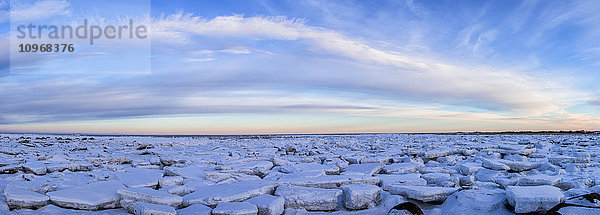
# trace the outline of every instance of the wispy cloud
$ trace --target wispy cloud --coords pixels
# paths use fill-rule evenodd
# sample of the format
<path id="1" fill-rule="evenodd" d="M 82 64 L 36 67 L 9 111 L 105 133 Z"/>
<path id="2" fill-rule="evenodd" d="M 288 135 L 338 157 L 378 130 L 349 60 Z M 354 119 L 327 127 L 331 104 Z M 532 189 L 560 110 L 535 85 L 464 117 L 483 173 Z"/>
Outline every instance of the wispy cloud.
<path id="1" fill-rule="evenodd" d="M 526 1 L 522 1 L 520 5 L 509 15 L 505 22 L 511 29 L 512 27 L 512 32 L 513 34 L 519 32 L 528 21 L 531 20 L 531 16 L 533 15 L 533 12 L 536 7 L 538 3 L 538 0 L 524 0 Z"/>
<path id="2" fill-rule="evenodd" d="M 38 1 L 32 4 L 24 4 L 21 2 L 16 1 L 11 4 L 10 15 L 11 21 L 16 22 L 23 22 L 35 20 L 39 20 L 49 18 L 53 16 L 62 15 L 70 15 L 71 13 L 69 9 L 70 5 L 69 1 L 63 0 L 45 0 L 41 1 Z"/>
<path id="3" fill-rule="evenodd" d="M 599 105 L 594 89 L 581 84 L 599 78 L 594 71 L 584 71 L 588 78 L 579 78 L 577 69 L 561 74 L 582 59 L 594 59 L 599 56 L 595 50 L 600 32 L 594 22 L 593 2 L 569 3 L 526 1 L 507 7 L 496 7 L 495 3 L 468 3 L 467 7 L 451 8 L 455 3 L 438 7 L 429 6 L 424 2 L 378 2 L 368 6 L 360 3 L 306 1 L 299 3 L 280 3 L 319 9 L 312 11 L 280 11 L 282 7 L 266 2 L 273 14 L 290 14 L 290 17 L 265 15 L 221 15 L 206 17 L 180 12 L 149 18 L 144 22 L 152 26 L 152 73 L 139 75 L 125 74 L 77 74 L 69 76 L 53 73 L 48 68 L 61 63 L 59 59 L 26 62 L 47 73 L 0 75 L 0 101 L 10 101 L 0 103 L 0 129 L 26 123 L 54 124 L 66 121 L 126 120 L 144 118 L 157 119 L 155 126 L 181 115 L 199 117 L 244 114 L 255 116 L 278 115 L 276 122 L 287 121 L 286 115 L 311 115 L 315 123 L 305 127 L 319 128 L 344 125 L 322 122 L 332 118 L 351 121 L 354 131 L 395 131 L 412 127 L 418 121 L 421 130 L 488 129 L 581 129 L 598 127 L 600 121 L 593 115 L 566 110 L 577 105 Z M 51 14 L 68 15 L 70 4 L 60 0 Z M 579 27 L 581 33 L 561 37 L 558 33 L 564 26 Z M 106 56 L 111 54 L 92 51 L 80 54 L 90 58 Z M 99 68 L 104 65 L 90 64 L 81 68 Z M 228 129 L 247 128 L 249 124 L 237 126 L 232 125 Z M 381 126 L 370 130 L 370 123 Z M 565 50 L 573 44 L 580 48 Z M 5 40 L 0 40 L 0 46 L 8 45 Z M 296 118 L 290 124 L 304 122 Z M 454 19 L 456 13 L 467 14 Z M 576 7 L 562 8 L 562 4 Z M 590 46 L 583 52 L 586 42 Z M 99 22 L 106 17 L 96 17 Z"/>
<path id="4" fill-rule="evenodd" d="M 8 0 L 0 0 L 0 23 L 8 22 L 10 17 L 10 12 L 9 14 L 10 8 L 10 6 Z"/>
<path id="5" fill-rule="evenodd" d="M 213 58 L 186 58 L 185 57 L 184 62 L 203 62 L 216 60 Z"/>
<path id="6" fill-rule="evenodd" d="M 227 16 L 217 17 L 209 20 L 194 16 L 190 14 L 178 13 L 155 21 L 156 36 L 161 40 L 162 35 L 171 35 L 174 31 L 185 40 L 190 40 L 193 35 L 224 37 L 252 38 L 266 40 L 309 41 L 310 45 L 328 53 L 345 57 L 365 63 L 374 63 L 386 66 L 394 66 L 392 70 L 379 75 L 381 78 L 372 78 L 369 71 L 362 74 L 369 79 L 375 88 L 396 93 L 411 93 L 438 99 L 445 98 L 449 100 L 463 100 L 459 102 L 486 108 L 510 111 L 526 111 L 539 113 L 557 110 L 565 105 L 553 89 L 564 92 L 571 91 L 567 87 L 542 77 L 532 77 L 518 72 L 480 66 L 475 67 L 450 64 L 432 59 L 414 57 L 396 52 L 377 49 L 362 41 L 350 38 L 340 33 L 322 28 L 307 25 L 302 19 L 290 19 L 282 17 L 259 17 Z M 495 36 L 495 31 L 485 31 L 477 37 L 473 46 L 474 51 L 485 41 L 493 40 Z"/>

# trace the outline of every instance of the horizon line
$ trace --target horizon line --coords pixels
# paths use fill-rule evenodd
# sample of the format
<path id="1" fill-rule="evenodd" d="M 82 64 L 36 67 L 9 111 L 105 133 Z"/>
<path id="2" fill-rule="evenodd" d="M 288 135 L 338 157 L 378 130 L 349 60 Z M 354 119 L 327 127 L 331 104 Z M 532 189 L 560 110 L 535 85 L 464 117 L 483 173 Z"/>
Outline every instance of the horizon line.
<path id="1" fill-rule="evenodd" d="M 346 133 L 342 132 L 322 133 L 271 133 L 239 134 L 148 134 L 114 133 L 79 133 L 75 132 L 71 133 L 67 132 L 66 133 L 42 132 L 10 132 L 0 131 L 0 134 L 26 134 L 33 135 L 31 134 L 44 135 L 65 135 L 96 136 L 158 136 L 162 137 L 169 136 L 176 137 L 199 136 L 273 136 L 296 135 L 347 135 L 390 134 L 425 134 L 448 135 L 481 135 L 512 134 L 520 134 L 524 135 L 535 134 L 541 135 L 546 134 L 599 134 L 600 130 L 506 130 L 502 131 L 462 131 L 440 132 L 350 132 Z"/>

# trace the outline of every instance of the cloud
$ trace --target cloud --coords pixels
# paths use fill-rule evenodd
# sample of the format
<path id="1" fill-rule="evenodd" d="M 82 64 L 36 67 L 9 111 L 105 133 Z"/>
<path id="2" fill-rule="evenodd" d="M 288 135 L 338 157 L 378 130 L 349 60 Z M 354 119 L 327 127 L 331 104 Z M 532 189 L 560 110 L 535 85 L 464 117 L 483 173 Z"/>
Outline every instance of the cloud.
<path id="1" fill-rule="evenodd" d="M 216 60 L 213 58 L 186 58 L 185 57 L 184 62 L 203 62 Z"/>
<path id="2" fill-rule="evenodd" d="M 510 26 L 511 26 L 512 30 L 512 33 L 516 33 L 519 32 L 530 18 L 539 1 L 540 0 L 524 0 L 526 1 L 522 1 L 520 5 L 508 16 L 505 23 Z"/>
<path id="3" fill-rule="evenodd" d="M 409 0 L 405 1 L 407 7 L 411 12 L 417 16 L 422 17 L 428 16 L 430 13 L 431 12 L 418 3 L 414 2 L 414 0 Z"/>
<path id="4" fill-rule="evenodd" d="M 9 14 L 10 6 L 7 0 L 0 0 L 0 23 L 4 23 L 8 21 L 9 21 L 10 16 Z"/>
<path id="5" fill-rule="evenodd" d="M 148 116 L 152 117 L 185 114 L 259 113 L 303 113 L 398 119 L 443 120 L 439 122 L 474 122 L 492 126 L 508 124 L 530 128 L 534 125 L 583 127 L 597 125 L 591 117 L 560 112 L 564 108 L 574 104 L 586 95 L 574 89 L 564 80 L 554 81 L 551 76 L 537 76 L 519 67 L 509 68 L 493 64 L 473 63 L 458 57 L 454 60 L 440 57 L 429 51 L 418 54 L 408 52 L 392 42 L 373 40 L 310 24 L 304 19 L 264 16 L 220 16 L 208 19 L 182 12 L 152 19 L 153 74 L 134 76 L 105 76 L 94 74 L 79 74 L 69 77 L 48 75 L 0 77 L 0 100 L 9 102 L 0 104 L 0 123 L 11 124 L 18 123 L 131 118 Z M 502 29 L 486 29 L 484 25 L 475 24 L 461 32 L 467 48 L 478 52 L 489 42 L 499 39 Z M 428 31 L 422 31 L 419 37 L 436 37 Z M 423 16 L 428 16 L 428 11 L 412 11 Z"/>
<path id="6" fill-rule="evenodd" d="M 302 19 L 279 17 L 265 17 L 261 16 L 245 17 L 240 15 L 230 16 L 221 16 L 210 19 L 203 19 L 188 13 L 177 13 L 169 16 L 154 20 L 153 25 L 155 40 L 172 41 L 172 37 L 180 38 L 176 43 L 183 41 L 192 42 L 193 36 L 248 38 L 263 40 L 278 40 L 306 42 L 315 49 L 368 64 L 378 64 L 390 70 L 376 78 L 367 70 L 361 76 L 372 82 L 371 88 L 383 90 L 400 94 L 412 94 L 445 102 L 457 101 L 461 103 L 495 110 L 540 113 L 558 110 L 567 105 L 561 96 L 567 94 L 562 92 L 569 92 L 578 94 L 567 87 L 543 77 L 535 77 L 513 71 L 481 66 L 468 66 L 457 64 L 451 64 L 432 59 L 414 57 L 410 55 L 376 48 L 362 41 L 348 37 L 340 33 L 323 28 L 310 26 Z M 494 39 L 496 33 L 492 31 L 486 31 L 479 35 L 474 50 L 480 43 Z"/>
<path id="7" fill-rule="evenodd" d="M 224 49 L 218 49 L 212 50 L 206 49 L 190 51 L 189 53 L 192 54 L 198 54 L 202 55 L 219 53 L 236 54 L 250 54 L 254 52 L 270 53 L 268 52 L 263 50 L 248 48 L 250 47 L 240 46 L 234 46 L 236 47 L 232 47 Z"/>
<path id="8" fill-rule="evenodd" d="M 70 9 L 69 11 L 70 3 L 65 0 L 43 0 L 41 1 L 37 1 L 33 4 L 21 4 L 17 2 L 11 4 L 10 16 L 11 22 L 25 22 L 29 21 L 46 19 L 54 16 L 61 15 L 70 15 Z"/>

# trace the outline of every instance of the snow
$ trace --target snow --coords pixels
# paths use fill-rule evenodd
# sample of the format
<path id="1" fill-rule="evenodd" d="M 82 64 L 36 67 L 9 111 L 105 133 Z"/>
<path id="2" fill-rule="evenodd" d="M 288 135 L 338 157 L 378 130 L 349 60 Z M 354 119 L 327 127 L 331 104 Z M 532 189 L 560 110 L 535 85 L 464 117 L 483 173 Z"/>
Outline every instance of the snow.
<path id="1" fill-rule="evenodd" d="M 496 160 L 488 159 L 483 159 L 482 166 L 485 168 L 493 170 L 509 170 L 510 168 L 508 165 L 501 163 Z"/>
<path id="2" fill-rule="evenodd" d="M 564 194 L 560 192 L 558 188 L 546 185 L 541 186 L 509 186 L 506 190 L 507 202 L 514 207 L 516 213 L 527 213 L 545 211 L 551 208 L 564 201 Z"/>
<path id="3" fill-rule="evenodd" d="M 161 178 L 158 182 L 159 186 L 159 187 L 164 188 L 162 187 L 172 186 L 183 185 L 184 180 L 183 177 L 179 176 L 169 176 Z"/>
<path id="4" fill-rule="evenodd" d="M 180 196 L 184 196 L 191 193 L 195 191 L 196 190 L 185 185 L 181 185 L 183 186 L 169 186 L 160 188 L 159 190 L 167 192 L 167 193 L 176 195 Z"/>
<path id="5" fill-rule="evenodd" d="M 466 176 L 459 176 L 459 185 L 464 187 L 465 186 L 472 186 L 475 181 L 475 180 L 474 176 L 470 175 Z"/>
<path id="6" fill-rule="evenodd" d="M 227 184 L 221 184 L 203 187 L 196 189 L 196 191 L 183 197 L 184 205 L 201 204 L 210 206 L 214 206 L 220 203 L 227 202 L 243 201 L 259 195 L 272 193 L 275 188 L 273 184 L 256 181 L 246 181 Z"/>
<path id="7" fill-rule="evenodd" d="M 163 205 L 146 203 L 147 202 L 137 202 L 133 204 L 133 210 L 135 215 L 177 215 L 177 213 L 173 207 L 171 207 Z"/>
<path id="8" fill-rule="evenodd" d="M 360 183 L 365 184 L 371 184 L 375 185 L 379 183 L 379 179 L 375 177 L 366 176 L 362 175 L 323 175 L 325 176 L 311 177 L 298 177 L 294 176 L 286 177 L 285 176 L 278 179 L 274 184 L 281 185 L 294 185 L 310 187 L 321 188 L 337 188 L 340 186 L 351 184 L 356 184 Z"/>
<path id="9" fill-rule="evenodd" d="M 177 210 L 178 215 L 211 215 L 212 208 L 209 207 L 201 204 L 195 204 L 185 208 Z"/>
<path id="10" fill-rule="evenodd" d="M 459 172 L 464 175 L 470 175 L 474 173 L 483 168 L 481 163 L 464 163 L 458 165 Z"/>
<path id="11" fill-rule="evenodd" d="M 136 210 L 155 213 L 210 214 L 214 207 L 221 207 L 242 202 L 255 205 L 259 214 L 324 214 L 385 214 L 394 206 L 407 201 L 414 202 L 427 214 L 482 214 L 543 213 L 566 197 L 571 197 L 600 191 L 600 167 L 600 138 L 599 134 L 577 135 L 454 135 L 408 134 L 232 136 L 205 137 L 97 136 L 92 137 L 68 135 L 0 134 L 0 213 L 28 214 L 127 214 Z M 564 213 L 594 213 L 598 211 L 571 207 L 561 208 Z M 579 197 L 565 201 L 572 204 L 597 205 Z M 30 145 L 18 143 L 25 138 L 31 139 Z"/>
<path id="12" fill-rule="evenodd" d="M 451 154 L 452 154 L 453 151 L 449 148 L 437 148 L 439 149 L 427 150 L 425 153 L 425 158 L 430 159 L 447 156 Z"/>
<path id="13" fill-rule="evenodd" d="M 510 169 L 511 170 L 516 172 L 520 172 L 530 170 L 538 167 L 542 164 L 537 163 L 533 163 L 525 161 L 525 162 L 520 161 L 516 161 L 504 160 L 502 159 L 497 161 L 508 166 Z"/>
<path id="14" fill-rule="evenodd" d="M 289 185 L 280 185 L 275 192 L 275 195 L 283 197 L 285 200 L 285 208 L 300 208 L 308 210 L 322 211 L 326 211 L 335 210 L 338 204 L 338 198 L 343 194 L 342 190 L 338 189 L 328 189 L 305 187 Z"/>
<path id="15" fill-rule="evenodd" d="M 258 213 L 258 209 L 256 205 L 250 203 L 244 202 L 229 202 L 225 203 L 221 203 L 219 204 L 213 209 L 212 214 L 215 215 L 255 215 Z"/>
<path id="16" fill-rule="evenodd" d="M 431 184 L 442 187 L 452 187 L 458 184 L 458 178 L 447 173 L 428 173 L 421 175 L 421 177 L 426 180 L 428 184 Z"/>
<path id="17" fill-rule="evenodd" d="M 549 185 L 556 186 L 561 179 L 561 178 L 557 176 L 552 176 L 540 174 L 538 175 L 533 175 L 526 177 L 521 178 L 517 183 L 516 185 L 519 186 L 534 186 L 545 185 Z"/>
<path id="18" fill-rule="evenodd" d="M 344 174 L 355 174 L 371 176 L 380 171 L 386 165 L 379 163 L 366 163 L 362 164 L 351 164 L 345 168 L 345 170 Z"/>
<path id="19" fill-rule="evenodd" d="M 197 166 L 188 166 L 184 167 L 168 167 L 164 168 L 166 175 L 171 176 L 181 176 L 186 179 L 205 179 L 205 174 L 206 168 L 204 168 Z"/>
<path id="20" fill-rule="evenodd" d="M 383 168 L 383 172 L 390 174 L 397 172 L 406 173 L 413 173 L 417 171 L 423 164 L 417 163 L 410 162 L 406 163 L 396 163 L 387 165 Z"/>
<path id="21" fill-rule="evenodd" d="M 333 174 L 337 174 L 340 172 L 340 168 L 338 166 L 334 165 L 323 165 L 315 163 L 300 163 L 302 164 L 297 164 L 285 166 L 281 166 L 280 172 L 287 173 L 297 173 L 306 172 L 323 171 L 327 174 L 331 175 Z"/>
<path id="22" fill-rule="evenodd" d="M 24 172 L 29 173 L 29 172 L 38 175 L 45 175 L 47 171 L 46 165 L 44 163 L 37 161 L 33 161 L 35 162 L 26 162 L 26 163 L 22 165 Z"/>
<path id="23" fill-rule="evenodd" d="M 58 187 L 53 183 L 49 181 L 42 178 L 35 178 L 28 181 L 24 180 L 14 181 L 7 184 L 7 186 L 11 186 L 36 192 L 44 194 L 48 192 L 55 191 Z"/>
<path id="24" fill-rule="evenodd" d="M 95 210 L 111 208 L 115 208 L 119 206 L 119 195 L 117 194 L 117 190 L 124 187 L 119 181 L 102 181 L 92 183 L 75 188 L 65 189 L 47 193 L 52 203 L 58 206 L 69 208 L 73 208 L 87 210 Z"/>
<path id="25" fill-rule="evenodd" d="M 425 202 L 443 202 L 446 198 L 457 190 L 456 188 L 436 187 L 415 186 L 411 186 L 397 185 L 393 184 L 388 187 L 390 194 L 395 194 L 402 195 L 408 198 L 417 200 Z"/>
<path id="26" fill-rule="evenodd" d="M 0 212 L 5 212 L 9 211 L 9 207 L 7 203 L 3 200 L 0 200 Z"/>
<path id="27" fill-rule="evenodd" d="M 596 215 L 600 214 L 600 208 L 593 208 L 575 207 L 564 207 L 557 211 L 561 214 L 564 215 Z"/>
<path id="28" fill-rule="evenodd" d="M 41 194 L 28 190 L 23 189 L 12 186 L 6 186 L 3 193 L 7 203 L 10 208 L 18 208 L 16 209 L 25 208 L 38 208 L 44 206 L 48 204 L 49 198 L 48 196 Z"/>
<path id="29" fill-rule="evenodd" d="M 162 179 L 163 173 L 151 170 L 137 169 L 131 172 L 119 172 L 115 173 L 116 177 L 127 187 L 157 187 L 159 179 Z"/>
<path id="30" fill-rule="evenodd" d="M 424 186 L 428 183 L 425 179 L 421 178 L 421 174 L 403 174 L 399 175 L 395 174 L 388 175 L 381 174 L 375 176 L 381 180 L 380 185 L 385 191 L 389 190 L 389 185 L 395 184 L 400 185 Z"/>
<path id="31" fill-rule="evenodd" d="M 256 196 L 245 201 L 247 202 L 256 205 L 258 209 L 258 215 L 279 215 L 283 213 L 284 211 L 284 207 L 285 199 L 281 197 L 277 196 L 267 195 L 269 194 L 262 194 L 264 195 Z"/>
<path id="32" fill-rule="evenodd" d="M 244 173 L 244 174 L 261 176 L 263 175 L 274 166 L 272 162 L 268 161 L 255 161 L 251 162 L 236 164 L 227 167 L 230 169 L 224 171 L 224 172 L 233 173 Z"/>
<path id="33" fill-rule="evenodd" d="M 506 198 L 504 191 L 499 189 L 472 189 L 470 190 L 465 190 L 457 192 L 449 196 L 441 206 L 441 210 L 446 212 L 447 215 L 468 215 L 491 214 L 501 215 L 508 214 L 514 214 L 504 206 Z"/>
<path id="34" fill-rule="evenodd" d="M 347 209 L 354 210 L 364 209 L 374 207 L 379 199 L 381 193 L 381 189 L 379 186 L 363 184 L 353 184 L 351 185 L 345 185 L 340 188 L 343 190 L 343 197 L 344 205 Z"/>
<path id="35" fill-rule="evenodd" d="M 137 188 L 122 188 L 117 191 L 121 198 L 122 203 L 124 199 L 127 202 L 145 202 L 149 203 L 169 206 L 175 208 L 179 207 L 183 203 L 183 198 L 179 196 L 171 194 L 161 191 L 143 187 Z"/>

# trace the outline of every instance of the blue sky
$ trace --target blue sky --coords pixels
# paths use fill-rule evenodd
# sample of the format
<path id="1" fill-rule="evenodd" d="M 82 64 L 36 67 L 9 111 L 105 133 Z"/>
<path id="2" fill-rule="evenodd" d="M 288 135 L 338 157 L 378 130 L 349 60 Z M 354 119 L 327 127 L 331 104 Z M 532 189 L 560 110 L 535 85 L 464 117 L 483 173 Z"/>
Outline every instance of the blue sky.
<path id="1" fill-rule="evenodd" d="M 138 1 L 134 5 L 124 0 L 98 4 L 87 1 L 0 1 L 0 45 L 4 51 L 0 57 L 0 131 L 159 134 L 340 133 L 369 132 L 421 132 L 531 130 L 598 130 L 600 125 L 600 18 L 598 1 L 276 1 Z M 74 41 L 77 51 L 73 54 L 35 55 L 16 55 L 9 51 L 19 42 L 10 35 L 16 23 L 80 23 L 84 18 L 96 23 L 119 23 L 130 18 L 151 27 L 149 40 L 101 41 L 91 46 L 83 41 Z"/>

